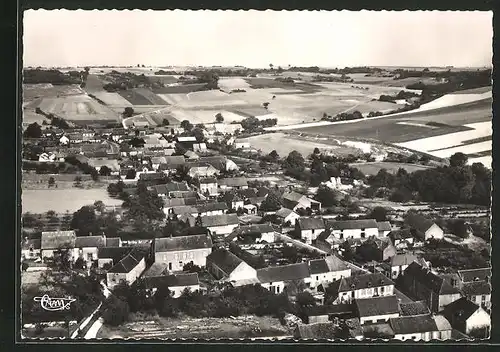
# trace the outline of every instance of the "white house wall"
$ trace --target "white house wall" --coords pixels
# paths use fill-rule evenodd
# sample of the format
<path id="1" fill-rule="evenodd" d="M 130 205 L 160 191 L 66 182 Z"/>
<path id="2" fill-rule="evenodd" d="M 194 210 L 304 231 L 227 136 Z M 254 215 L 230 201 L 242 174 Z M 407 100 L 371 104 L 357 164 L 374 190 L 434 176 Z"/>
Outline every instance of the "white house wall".
<path id="1" fill-rule="evenodd" d="M 491 326 L 491 320 L 490 316 L 484 309 L 480 308 L 466 320 L 466 334 L 469 334 L 472 330 L 477 329 L 479 329 Z"/>
<path id="2" fill-rule="evenodd" d="M 180 251 L 162 252 L 155 252 L 155 262 L 163 263 L 167 264 L 167 269 L 171 271 L 182 271 L 185 264 L 191 262 L 196 265 L 202 267 L 206 267 L 206 257 L 211 253 L 212 249 L 210 248 L 205 248 L 199 249 Z"/>

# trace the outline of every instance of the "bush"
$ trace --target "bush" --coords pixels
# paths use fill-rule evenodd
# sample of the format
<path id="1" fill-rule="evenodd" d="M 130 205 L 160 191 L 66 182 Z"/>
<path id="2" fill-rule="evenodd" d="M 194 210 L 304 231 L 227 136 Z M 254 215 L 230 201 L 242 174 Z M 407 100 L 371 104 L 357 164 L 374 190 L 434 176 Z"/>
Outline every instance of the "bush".
<path id="1" fill-rule="evenodd" d="M 113 326 L 118 326 L 122 324 L 128 320 L 129 314 L 130 309 L 128 303 L 112 295 L 106 303 L 106 307 L 102 316 L 105 324 Z"/>

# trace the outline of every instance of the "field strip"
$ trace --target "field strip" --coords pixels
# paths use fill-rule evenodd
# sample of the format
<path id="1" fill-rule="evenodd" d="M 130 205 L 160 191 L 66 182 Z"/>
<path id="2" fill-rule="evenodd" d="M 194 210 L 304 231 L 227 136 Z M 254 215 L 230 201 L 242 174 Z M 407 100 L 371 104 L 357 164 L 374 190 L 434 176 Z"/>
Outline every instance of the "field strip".
<path id="1" fill-rule="evenodd" d="M 92 94 L 108 105 L 113 106 L 133 106 L 130 102 L 117 93 L 103 92 L 96 92 Z"/>
<path id="2" fill-rule="evenodd" d="M 438 151 L 430 152 L 431 155 L 438 157 L 445 158 L 450 156 L 457 152 L 461 152 L 465 154 L 469 154 L 491 150 L 492 146 L 492 142 L 482 142 L 480 143 L 473 144 L 456 146 L 456 147 Z"/>
<path id="3" fill-rule="evenodd" d="M 491 122 L 482 122 L 473 124 L 465 125 L 465 127 L 473 128 L 473 130 L 452 133 L 443 135 L 424 138 L 401 143 L 395 143 L 395 145 L 406 148 L 425 152 L 436 149 L 436 146 L 443 148 L 456 146 L 463 141 L 492 135 L 492 127 Z"/>
<path id="4" fill-rule="evenodd" d="M 399 122 L 395 123 L 401 125 L 406 125 L 411 126 L 420 127 L 432 129 L 436 129 L 438 127 L 434 126 L 428 125 L 420 123 L 404 121 Z"/>

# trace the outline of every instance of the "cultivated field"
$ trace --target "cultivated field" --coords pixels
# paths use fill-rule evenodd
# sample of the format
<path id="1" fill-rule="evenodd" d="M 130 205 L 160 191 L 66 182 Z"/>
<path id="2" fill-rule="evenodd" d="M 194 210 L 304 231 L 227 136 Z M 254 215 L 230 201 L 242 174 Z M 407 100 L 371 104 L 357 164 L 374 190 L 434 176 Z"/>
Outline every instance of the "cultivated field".
<path id="1" fill-rule="evenodd" d="M 66 119 L 70 121 L 73 120 L 77 121 L 82 120 L 118 120 L 118 116 L 114 111 L 103 105 L 86 95 L 82 94 L 80 95 L 71 95 L 63 97 L 38 99 L 26 105 L 26 108 L 33 111 L 37 108 L 39 108 L 45 113 L 51 113 Z"/>
<path id="2" fill-rule="evenodd" d="M 316 147 L 325 152 L 340 156 L 345 156 L 350 154 L 357 155 L 361 154 L 363 151 L 353 145 L 345 145 L 333 143 L 326 144 L 321 141 L 306 140 L 305 138 L 300 138 L 282 133 L 271 133 L 250 137 L 248 140 L 252 148 L 259 150 L 266 154 L 274 150 L 282 157 L 286 157 L 291 151 L 295 150 L 302 154 L 305 158 L 312 153 Z"/>
<path id="3" fill-rule="evenodd" d="M 106 188 L 96 189 L 79 189 L 75 188 L 73 189 L 23 190 L 21 195 L 22 207 L 22 212 L 43 213 L 52 210 L 58 213 L 63 213 L 67 211 L 74 212 L 83 206 L 92 204 L 99 200 L 103 201 L 105 205 L 116 206 L 121 206 L 122 202 L 121 200 L 110 198 L 107 192 Z"/>
<path id="4" fill-rule="evenodd" d="M 78 85 L 69 85 L 55 86 L 51 84 L 23 84 L 23 101 L 26 102 L 34 100 L 38 98 L 53 98 L 69 96 L 76 95 L 80 95 L 84 93 Z"/>

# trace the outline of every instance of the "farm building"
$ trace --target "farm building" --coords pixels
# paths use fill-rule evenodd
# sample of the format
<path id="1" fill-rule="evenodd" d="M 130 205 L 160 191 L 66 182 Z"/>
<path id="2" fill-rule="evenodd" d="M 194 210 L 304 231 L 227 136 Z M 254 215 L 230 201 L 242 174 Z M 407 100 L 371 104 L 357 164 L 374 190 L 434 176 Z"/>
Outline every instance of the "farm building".
<path id="1" fill-rule="evenodd" d="M 467 335 L 473 335 L 477 337 L 488 337 L 491 324 L 491 319 L 489 314 L 482 308 L 464 297 L 463 297 L 447 305 L 443 310 L 442 314 L 450 323 L 453 328 Z"/>
<path id="2" fill-rule="evenodd" d="M 372 273 L 368 274 L 364 274 L 355 276 L 344 277 L 330 285 L 333 286 L 333 291 L 338 293 L 338 297 L 336 301 L 340 303 L 350 303 L 355 299 L 371 298 L 377 296 L 390 296 L 394 294 L 394 282 L 383 275 L 379 273 Z"/>
<path id="3" fill-rule="evenodd" d="M 308 244 L 312 244 L 313 241 L 315 241 L 319 234 L 325 231 L 325 224 L 322 218 L 299 218 L 295 224 L 296 229 L 300 234 L 300 238 L 304 240 Z"/>
<path id="4" fill-rule="evenodd" d="M 134 248 L 131 252 L 122 259 L 115 265 L 106 273 L 107 280 L 106 280 L 108 288 L 112 289 L 114 286 L 118 285 L 121 281 L 125 281 L 129 285 L 135 282 L 137 278 L 141 276 L 146 267 L 145 258 L 145 252 Z"/>
<path id="5" fill-rule="evenodd" d="M 230 282 L 235 286 L 240 286 L 252 282 L 257 283 L 257 274 L 255 269 L 250 266 L 241 259 L 229 251 L 223 248 L 219 248 L 211 253 L 207 258 L 207 269 L 216 279 Z"/>
<path id="6" fill-rule="evenodd" d="M 457 300 L 461 297 L 459 290 L 451 285 L 448 281 L 430 271 L 431 270 L 414 261 L 406 269 L 402 278 L 403 286 L 407 292 L 417 299 L 425 301 L 432 312 L 439 312 L 447 305 Z"/>
<path id="7" fill-rule="evenodd" d="M 355 301 L 356 310 L 360 319 L 361 325 L 373 323 L 382 323 L 386 322 L 390 319 L 399 317 L 399 309 L 398 298 L 394 295 L 386 295 L 388 296 L 383 296 L 368 298 L 356 298 Z"/>
<path id="8" fill-rule="evenodd" d="M 292 210 L 290 209 L 285 208 L 281 208 L 276 212 L 276 216 L 280 219 L 282 220 L 283 224 L 290 224 L 290 226 L 295 226 L 296 221 L 300 218 L 300 215 L 299 215 Z"/>
<path id="9" fill-rule="evenodd" d="M 436 224 L 432 221 L 418 214 L 413 214 L 409 213 L 406 220 L 411 229 L 415 231 L 415 235 L 426 241 L 430 239 L 443 239 L 444 233 L 442 229 Z"/>
<path id="10" fill-rule="evenodd" d="M 198 291 L 200 289 L 200 285 L 199 278 L 197 273 L 189 273 L 187 274 L 164 275 L 154 276 L 149 276 L 143 278 L 146 289 L 150 291 L 154 295 L 160 287 L 161 288 L 168 287 L 168 290 L 171 291 L 173 298 L 179 298 L 186 289 L 192 292 Z"/>
<path id="11" fill-rule="evenodd" d="M 284 207 L 295 211 L 298 209 L 310 209 L 314 211 L 321 211 L 321 203 L 312 199 L 311 199 L 306 196 L 301 194 L 294 191 L 290 191 L 283 195 L 283 203 Z"/>
<path id="12" fill-rule="evenodd" d="M 222 214 L 224 215 L 202 216 L 201 218 L 202 226 L 208 229 L 212 235 L 227 235 L 233 232 L 234 229 L 239 226 L 239 222 L 238 218 L 236 214 Z"/>
<path id="13" fill-rule="evenodd" d="M 324 258 L 311 260 L 308 262 L 310 273 L 310 279 L 309 288 L 313 290 L 318 290 L 320 287 L 324 289 L 326 287 L 331 283 L 346 277 L 351 277 L 351 269 L 346 263 L 335 255 L 331 255 Z"/>
<path id="14" fill-rule="evenodd" d="M 300 263 L 298 264 L 293 264 L 273 267 L 269 267 L 257 270 L 257 277 L 262 286 L 267 289 L 276 294 L 281 294 L 287 284 L 293 281 L 304 280 L 304 281 L 310 277 L 309 268 L 307 263 Z"/>
<path id="15" fill-rule="evenodd" d="M 153 251 L 156 262 L 167 264 L 167 270 L 171 272 L 182 271 L 185 264 L 192 262 L 195 265 L 202 267 L 206 267 L 206 258 L 212 251 L 212 241 L 210 237 L 206 235 L 191 235 L 189 236 L 184 236 L 160 238 L 156 238 L 153 243 Z"/>

